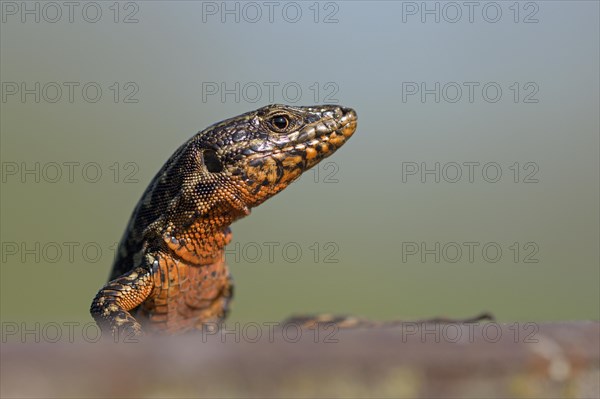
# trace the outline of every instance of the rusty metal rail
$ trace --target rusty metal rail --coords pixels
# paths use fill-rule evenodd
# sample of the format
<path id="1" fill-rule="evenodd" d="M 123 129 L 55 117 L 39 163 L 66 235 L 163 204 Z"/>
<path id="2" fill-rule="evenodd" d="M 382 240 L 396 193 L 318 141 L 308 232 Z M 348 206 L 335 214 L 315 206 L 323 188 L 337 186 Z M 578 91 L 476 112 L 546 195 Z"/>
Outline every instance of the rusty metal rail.
<path id="1" fill-rule="evenodd" d="M 506 324 L 484 323 L 477 325 L 453 324 L 404 324 L 394 327 L 335 331 L 331 328 L 298 332 L 297 328 L 257 330 L 258 324 L 237 326 L 217 333 L 166 339 L 154 339 L 132 344 L 97 343 L 29 344 L 3 343 L 1 347 L 1 397 L 366 397 L 549 398 L 600 398 L 600 322 L 562 322 L 545 324 L 525 323 Z"/>

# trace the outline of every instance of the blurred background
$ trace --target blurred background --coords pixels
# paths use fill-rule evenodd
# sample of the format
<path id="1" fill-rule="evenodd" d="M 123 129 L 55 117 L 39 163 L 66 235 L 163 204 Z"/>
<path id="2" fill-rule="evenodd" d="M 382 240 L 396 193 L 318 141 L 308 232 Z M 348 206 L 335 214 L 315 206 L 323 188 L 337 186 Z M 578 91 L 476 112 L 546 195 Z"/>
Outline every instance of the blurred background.
<path id="1" fill-rule="evenodd" d="M 3 322 L 90 322 L 89 303 L 109 275 L 114 251 L 135 205 L 150 180 L 177 147 L 195 133 L 216 122 L 270 103 L 298 104 L 337 103 L 357 109 L 359 120 L 358 131 L 345 147 L 286 190 L 232 226 L 234 239 L 227 252 L 236 287 L 230 321 L 278 321 L 293 314 L 328 312 L 359 315 L 378 320 L 471 316 L 483 310 L 493 312 L 500 321 L 543 321 L 599 318 L 599 6 L 597 2 L 458 2 L 258 2 L 141 1 L 82 3 L 3 2 L 0 46 L 2 92 L 1 113 L 1 318 Z"/>

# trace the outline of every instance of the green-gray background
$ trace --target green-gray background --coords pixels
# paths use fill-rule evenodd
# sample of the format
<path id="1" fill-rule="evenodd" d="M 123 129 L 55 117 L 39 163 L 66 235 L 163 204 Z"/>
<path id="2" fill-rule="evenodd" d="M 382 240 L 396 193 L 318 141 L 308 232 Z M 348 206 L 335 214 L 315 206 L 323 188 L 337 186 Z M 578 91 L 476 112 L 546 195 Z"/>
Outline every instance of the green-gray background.
<path id="1" fill-rule="evenodd" d="M 489 309 L 501 320 L 531 320 L 598 319 L 599 315 L 599 16 L 598 2 L 500 2 L 501 16 L 496 24 L 485 20 L 495 18 L 496 7 L 478 2 L 471 23 L 466 6 L 456 23 L 454 6 L 439 2 L 440 22 L 433 15 L 407 14 L 422 2 L 350 2 L 320 3 L 316 24 L 314 2 L 298 3 L 303 15 L 296 24 L 284 20 L 295 15 L 287 2 L 278 3 L 271 24 L 267 8 L 261 1 L 262 18 L 254 24 L 255 10 L 230 1 L 227 6 L 243 13 L 237 24 L 234 15 L 202 15 L 223 3 L 141 1 L 119 4 L 116 24 L 114 2 L 98 2 L 103 16 L 93 24 L 81 17 L 85 2 L 75 7 L 72 23 L 64 6 L 62 18 L 52 24 L 56 10 L 40 6 L 40 21 L 22 12 L 3 2 L 1 37 L 1 79 L 4 85 L 1 115 L 1 150 L 3 173 L 1 200 L 1 321 L 89 321 L 88 305 L 109 274 L 112 246 L 120 237 L 135 204 L 152 176 L 183 141 L 209 124 L 271 102 L 263 82 L 277 82 L 273 102 L 285 103 L 281 88 L 292 81 L 303 89 L 297 105 L 334 100 L 358 110 L 360 128 L 350 142 L 315 174 L 311 173 L 233 226 L 234 242 L 248 251 L 237 260 L 232 252 L 229 259 L 237 287 L 230 320 L 278 321 L 293 313 L 329 312 L 361 315 L 376 319 L 465 316 Z M 485 182 L 479 166 L 471 184 L 465 175 L 456 183 L 401 176 L 407 161 L 428 166 L 497 162 L 503 173 L 499 183 Z M 435 261 L 434 255 L 401 257 L 407 241 L 424 244 L 478 242 L 472 264 L 465 250 L 459 262 Z M 463 87 L 463 97 L 453 104 L 452 86 L 436 104 L 434 95 L 402 97 L 404 82 L 425 83 L 429 88 L 455 81 Z M 257 94 L 251 90 L 237 102 L 233 95 L 203 97 L 203 84 L 262 84 L 263 93 L 256 103 L 248 101 Z M 48 86 L 37 104 L 33 95 L 9 95 L 10 83 Z M 502 258 L 494 264 L 482 258 L 481 247 L 491 241 L 503 249 Z M 82 98 L 81 87 L 95 81 L 104 91 L 96 104 Z M 102 178 L 94 184 L 82 178 L 82 166 L 95 162 L 101 166 Z M 503 90 L 499 102 L 482 98 L 482 85 L 495 81 Z M 72 183 L 63 164 L 63 176 L 55 184 L 52 165 L 78 161 Z M 298 263 L 285 261 L 282 246 L 296 242 L 303 251 Z M 37 162 L 48 175 L 12 175 L 12 168 L 33 168 Z M 86 244 L 93 258 L 96 245 L 104 251 L 98 261 L 89 261 L 81 252 Z M 54 104 L 47 100 L 55 94 L 51 81 L 63 86 L 63 97 Z M 71 104 L 63 82 L 79 82 Z M 22 256 L 21 247 L 39 248 L 39 263 L 32 254 Z M 279 242 L 271 263 L 265 242 Z M 470 103 L 465 82 L 479 83 Z M 338 248 L 337 263 L 324 262 L 332 248 Z M 522 182 L 535 166 L 537 183 Z M 257 263 L 250 260 L 256 255 L 254 242 L 264 250 Z M 521 170 L 516 184 L 511 166 L 517 161 Z M 523 261 L 537 247 L 536 264 Z M 136 103 L 123 102 L 134 86 Z M 516 81 L 521 89 L 516 103 L 512 86 Z M 70 260 L 66 244 L 78 243 Z M 132 170 L 137 183 L 123 182 Z M 115 81 L 121 86 L 117 103 L 114 96 Z M 138 23 L 122 22 L 131 12 Z M 64 249 L 56 261 L 55 242 Z M 521 247 L 515 263 L 513 242 Z M 312 244 L 320 246 L 316 263 Z M 95 8 L 88 8 L 87 19 L 93 19 Z M 120 172 L 115 183 L 114 163 Z"/>

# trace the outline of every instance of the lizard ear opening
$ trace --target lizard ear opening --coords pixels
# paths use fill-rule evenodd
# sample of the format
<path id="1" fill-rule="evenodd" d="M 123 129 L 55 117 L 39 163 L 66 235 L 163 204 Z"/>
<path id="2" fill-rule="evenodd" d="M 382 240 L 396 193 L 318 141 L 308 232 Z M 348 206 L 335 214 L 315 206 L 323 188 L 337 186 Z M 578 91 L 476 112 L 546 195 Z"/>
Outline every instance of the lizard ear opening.
<path id="1" fill-rule="evenodd" d="M 217 155 L 215 151 L 211 149 L 205 149 L 202 154 L 204 163 L 207 169 L 211 173 L 218 173 L 223 171 L 223 166 Z"/>

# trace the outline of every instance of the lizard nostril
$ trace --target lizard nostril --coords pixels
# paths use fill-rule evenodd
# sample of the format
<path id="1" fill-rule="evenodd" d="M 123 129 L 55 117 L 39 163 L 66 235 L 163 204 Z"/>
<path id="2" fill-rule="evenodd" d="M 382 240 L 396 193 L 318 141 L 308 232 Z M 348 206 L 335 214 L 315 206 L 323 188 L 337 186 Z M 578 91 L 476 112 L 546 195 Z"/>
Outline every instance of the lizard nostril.
<path id="1" fill-rule="evenodd" d="M 356 119 L 356 112 L 354 109 L 346 107 L 341 107 L 341 111 L 342 111 L 344 115 L 348 115 L 350 118 L 355 119 Z"/>
<path id="2" fill-rule="evenodd" d="M 223 166 L 218 157 L 215 151 L 210 149 L 208 149 L 203 151 L 203 157 L 204 163 L 207 169 L 211 173 L 217 173 L 222 172 Z"/>

